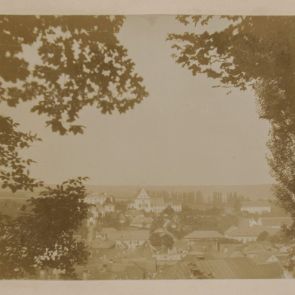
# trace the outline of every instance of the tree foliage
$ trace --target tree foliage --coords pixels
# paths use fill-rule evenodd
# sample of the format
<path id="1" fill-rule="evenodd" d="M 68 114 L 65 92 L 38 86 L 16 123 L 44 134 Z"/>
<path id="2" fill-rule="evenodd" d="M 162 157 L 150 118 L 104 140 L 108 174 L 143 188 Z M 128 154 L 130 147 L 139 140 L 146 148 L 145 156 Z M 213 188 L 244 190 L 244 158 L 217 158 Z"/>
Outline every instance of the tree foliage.
<path id="1" fill-rule="evenodd" d="M 88 254 L 87 250 L 84 244 L 75 240 L 74 234 L 81 225 L 87 214 L 88 206 L 84 201 L 86 192 L 83 182 L 83 177 L 66 181 L 55 187 L 48 187 L 42 192 L 38 198 L 30 198 L 22 215 L 13 220 L 3 219 L 1 223 L 0 254 L 1 278 L 13 278 L 35 276 L 38 269 L 57 269 L 63 278 L 71 278 L 75 277 L 75 265 L 86 262 Z"/>
<path id="2" fill-rule="evenodd" d="M 10 106 L 14 106 L 23 101 L 33 101 L 32 113 L 44 114 L 48 117 L 46 124 L 51 127 L 52 131 L 62 134 L 71 133 L 83 133 L 83 126 L 76 123 L 80 111 L 87 106 L 93 106 L 97 108 L 103 113 L 112 113 L 115 109 L 121 113 L 133 108 L 136 103 L 140 103 L 147 93 L 142 83 L 142 79 L 134 70 L 134 62 L 127 56 L 127 51 L 120 43 L 116 35 L 119 31 L 124 21 L 124 17 L 118 16 L 0 16 L 0 38 L 1 42 L 0 53 L 1 58 L 0 81 L 0 101 L 5 102 Z M 30 48 L 30 57 L 25 54 L 26 48 Z"/>
<path id="3" fill-rule="evenodd" d="M 149 239 L 152 246 L 158 248 L 172 249 L 174 244 L 174 241 L 171 235 L 167 233 L 163 234 L 161 234 L 153 232 L 150 236 L 150 239 Z"/>
<path id="4" fill-rule="evenodd" d="M 77 123 L 80 111 L 87 106 L 92 106 L 98 109 L 101 113 L 126 112 L 148 95 L 142 83 L 142 78 L 134 71 L 134 62 L 127 56 L 127 49 L 120 44 L 117 35 L 124 21 L 124 17 L 120 16 L 5 16 L 0 16 L 0 102 L 5 103 L 13 108 L 22 102 L 31 101 L 32 105 L 31 111 L 41 115 L 47 116 L 46 125 L 50 127 L 52 131 L 64 135 L 69 133 L 76 134 L 83 133 L 84 128 L 81 124 Z M 16 131 L 18 124 L 10 118 L 0 115 L 0 148 L 1 158 L 0 162 L 1 174 L 2 185 L 15 191 L 19 189 L 32 189 L 40 183 L 31 178 L 27 169 L 32 160 L 21 160 L 19 150 L 29 145 L 38 138 L 33 134 Z"/>
<path id="5" fill-rule="evenodd" d="M 176 62 L 191 71 L 193 75 L 202 74 L 217 81 L 216 86 L 229 88 L 234 87 L 242 90 L 251 89 L 255 92 L 257 98 L 259 115 L 270 122 L 271 130 L 268 145 L 270 152 L 268 159 L 273 174 L 277 182 L 276 195 L 285 209 L 290 213 L 295 220 L 295 128 L 295 38 L 294 34 L 295 26 L 295 17 L 271 16 L 178 16 L 177 18 L 189 30 L 181 34 L 169 34 L 168 39 L 172 44 Z"/>
<path id="6" fill-rule="evenodd" d="M 21 150 L 29 147 L 35 141 L 40 140 L 36 135 L 29 133 L 18 131 L 18 124 L 16 123 L 9 117 L 0 116 L 0 168 L 1 166 L 0 175 L 0 179 L 2 183 L 2 188 L 9 188 L 14 192 L 20 189 L 28 190 L 32 190 L 36 187 L 40 186 L 42 182 L 36 180 L 31 177 L 28 168 L 33 161 L 34 160 L 28 159 L 23 159 L 20 154 Z"/>

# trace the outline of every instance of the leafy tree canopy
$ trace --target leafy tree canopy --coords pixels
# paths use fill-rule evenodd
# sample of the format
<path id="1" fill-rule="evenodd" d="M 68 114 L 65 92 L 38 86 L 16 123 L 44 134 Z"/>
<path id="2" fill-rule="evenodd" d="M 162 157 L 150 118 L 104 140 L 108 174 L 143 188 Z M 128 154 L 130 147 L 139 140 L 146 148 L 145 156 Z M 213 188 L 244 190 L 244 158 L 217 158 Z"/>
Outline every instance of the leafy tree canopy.
<path id="1" fill-rule="evenodd" d="M 20 154 L 20 150 L 27 148 L 35 141 L 41 140 L 35 135 L 30 133 L 25 133 L 18 130 L 18 124 L 14 122 L 11 118 L 7 117 L 0 116 L 0 167 L 3 167 L 0 171 L 0 179 L 2 182 L 2 189 L 7 187 L 14 192 L 19 189 L 30 190 L 34 190 L 32 189 L 39 186 L 43 183 L 30 177 L 29 171 L 27 169 L 34 160 L 28 159 L 23 159 Z"/>
<path id="2" fill-rule="evenodd" d="M 256 93 L 260 117 L 269 120 L 271 127 L 270 138 L 268 144 L 270 151 L 268 158 L 272 172 L 278 183 L 276 187 L 276 195 L 285 209 L 295 218 L 295 87 L 295 37 L 293 33 L 295 29 L 295 18 L 282 16 L 219 16 L 178 16 L 177 18 L 189 30 L 180 34 L 170 34 L 168 38 L 174 50 L 174 57 L 176 62 L 191 71 L 193 75 L 202 74 L 217 81 L 217 86 L 229 88 L 234 87 L 242 90 L 251 89 Z"/>
<path id="3" fill-rule="evenodd" d="M 47 117 L 46 123 L 53 131 L 62 135 L 70 133 L 76 134 L 83 133 L 84 126 L 77 123 L 80 111 L 87 106 L 92 106 L 98 109 L 102 113 L 111 113 L 116 110 L 122 113 L 132 108 L 148 95 L 142 83 L 142 78 L 134 71 L 134 62 L 127 56 L 127 51 L 119 42 L 117 35 L 124 21 L 124 17 L 118 16 L 0 16 L 0 60 L 1 64 L 0 73 L 0 103 L 7 103 L 8 106 L 15 107 L 21 102 L 32 101 L 31 111 Z M 6 117 L 0 114 L 0 162 L 2 187 L 7 187 L 15 191 L 20 189 L 31 190 L 42 183 L 30 177 L 28 167 L 32 160 L 23 160 L 20 155 L 20 151 L 38 139 L 36 135 L 21 132 L 17 130 L 18 124 L 11 118 Z"/>
<path id="4" fill-rule="evenodd" d="M 0 225 L 1 236 L 0 241 L 0 254 L 1 278 L 13 278 L 35 276 L 37 269 L 55 269 L 60 271 L 61 275 L 65 278 L 73 278 L 75 275 L 75 265 L 83 263 L 87 260 L 88 253 L 84 244 L 75 240 L 74 235 L 81 225 L 87 214 L 88 205 L 84 201 L 86 191 L 82 181 L 86 180 L 82 178 L 67 180 L 54 188 L 48 187 L 42 192 L 38 198 L 31 198 L 23 212 L 18 218 L 11 220 L 3 216 Z"/>
<path id="5" fill-rule="evenodd" d="M 93 106 L 97 108 L 103 113 L 111 113 L 115 110 L 125 112 L 141 101 L 147 94 L 141 78 L 134 70 L 134 64 L 127 54 L 127 50 L 121 45 L 116 35 L 119 31 L 124 21 L 124 17 L 119 16 L 0 16 L 0 38 L 1 42 L 0 53 L 1 68 L 0 73 L 0 101 L 5 102 L 10 106 L 15 106 L 22 101 L 34 101 L 31 111 L 48 116 L 46 123 L 54 132 L 58 132 L 63 135 L 69 132 L 75 134 L 83 132 L 83 126 L 76 124 L 80 111 L 87 106 Z M 29 49 L 31 60 L 28 54 L 24 53 Z"/>

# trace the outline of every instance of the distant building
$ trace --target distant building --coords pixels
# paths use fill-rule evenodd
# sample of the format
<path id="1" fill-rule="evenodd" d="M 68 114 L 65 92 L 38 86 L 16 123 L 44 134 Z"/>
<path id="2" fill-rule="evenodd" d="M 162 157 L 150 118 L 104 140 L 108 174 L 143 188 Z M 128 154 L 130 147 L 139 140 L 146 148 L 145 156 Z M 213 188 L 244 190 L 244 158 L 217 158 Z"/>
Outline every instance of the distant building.
<path id="1" fill-rule="evenodd" d="M 213 248 L 218 251 L 220 244 L 220 240 L 224 238 L 224 236 L 218 232 L 217 231 L 209 230 L 208 231 L 196 230 L 187 235 L 183 238 L 186 242 L 187 240 L 188 245 L 192 246 L 195 244 L 199 244 L 199 245 L 203 244 L 206 245 L 206 248 Z"/>
<path id="2" fill-rule="evenodd" d="M 130 225 L 131 227 L 142 228 L 150 228 L 153 221 L 153 218 L 151 217 L 147 217 L 142 214 L 136 216 L 131 220 Z"/>
<path id="3" fill-rule="evenodd" d="M 132 209 L 141 210 L 148 212 L 151 212 L 151 198 L 148 194 L 145 189 L 141 189 L 141 190 L 134 201 L 130 204 L 130 208 Z"/>
<path id="4" fill-rule="evenodd" d="M 141 189 L 141 190 L 134 201 L 129 205 L 129 208 L 132 209 L 138 210 L 142 210 L 146 212 L 160 213 L 170 206 L 174 211 L 179 212 L 182 210 L 182 206 L 180 201 L 176 200 L 164 200 L 164 198 L 158 198 L 160 197 L 153 198 L 147 193 L 145 189 Z"/>
<path id="5" fill-rule="evenodd" d="M 96 195 L 98 194 L 90 194 L 85 198 L 85 202 L 91 206 L 89 210 L 91 214 L 92 219 L 96 220 L 99 216 L 104 216 L 108 213 L 116 212 L 115 211 L 115 206 L 114 199 L 113 197 L 106 194 Z"/>
<path id="6" fill-rule="evenodd" d="M 271 212 L 271 205 L 266 201 L 249 201 L 247 202 L 243 202 L 241 205 L 240 211 L 242 212 L 246 212 L 254 214 L 272 213 Z"/>
<path id="7" fill-rule="evenodd" d="M 173 264 L 178 262 L 182 260 L 183 256 L 181 253 L 175 252 L 168 252 L 166 253 L 158 253 L 153 255 L 158 265 L 160 265 Z"/>
<path id="8" fill-rule="evenodd" d="M 91 193 L 86 196 L 84 200 L 87 204 L 98 205 L 103 205 L 103 204 L 108 198 L 112 200 L 113 202 L 113 197 L 111 196 L 109 196 L 105 193 L 101 194 Z"/>
<path id="9" fill-rule="evenodd" d="M 203 239 L 210 240 L 214 240 L 223 238 L 223 235 L 216 231 L 210 230 L 205 231 L 199 230 L 195 230 L 197 231 L 194 231 L 184 237 L 185 240 L 193 241 L 200 240 L 205 240 Z"/>
<path id="10" fill-rule="evenodd" d="M 260 217 L 259 220 L 262 226 L 274 228 L 279 229 L 284 225 L 286 226 L 290 226 L 291 225 L 293 221 L 291 217 Z"/>
<path id="11" fill-rule="evenodd" d="M 103 214 L 115 212 L 115 205 L 114 201 L 112 197 L 107 197 L 102 206 L 102 210 Z"/>
<path id="12" fill-rule="evenodd" d="M 113 241 L 115 242 L 115 246 L 119 248 L 132 249 L 134 249 L 145 244 L 149 239 L 149 231 L 147 230 L 117 230 L 113 228 L 104 228 L 101 232 L 97 234 L 97 236 L 101 236 L 103 239 Z"/>
<path id="13" fill-rule="evenodd" d="M 258 226 L 256 225 L 254 226 L 243 226 L 237 227 L 233 226 L 228 229 L 225 233 L 225 238 L 236 240 L 243 243 L 253 242 L 257 240 L 258 236 L 263 232 L 266 232 L 272 235 L 276 233 L 277 233 L 278 229 L 274 229 L 262 226 Z"/>
<path id="14" fill-rule="evenodd" d="M 259 217 L 257 218 L 240 218 L 239 222 L 240 226 L 250 226 L 248 227 L 256 226 L 260 226 L 272 228 L 276 229 L 280 229 L 283 225 L 288 226 L 290 226 L 292 223 L 292 218 L 290 217 Z"/>

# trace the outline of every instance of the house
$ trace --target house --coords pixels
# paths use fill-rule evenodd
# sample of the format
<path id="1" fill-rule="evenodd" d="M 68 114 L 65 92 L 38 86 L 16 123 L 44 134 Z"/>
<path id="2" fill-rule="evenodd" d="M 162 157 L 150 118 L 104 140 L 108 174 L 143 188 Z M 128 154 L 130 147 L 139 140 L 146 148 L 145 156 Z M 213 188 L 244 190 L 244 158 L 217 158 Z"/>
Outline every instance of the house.
<path id="1" fill-rule="evenodd" d="M 209 230 L 205 231 L 201 230 L 195 230 L 184 237 L 185 240 L 189 241 L 206 240 L 213 240 L 222 239 L 224 236 L 218 232 L 217 231 Z"/>
<path id="2" fill-rule="evenodd" d="M 148 194 L 144 188 L 139 192 L 139 193 L 136 198 L 129 206 L 130 209 L 142 210 L 146 212 L 151 212 L 151 198 Z"/>
<path id="3" fill-rule="evenodd" d="M 261 226 L 273 228 L 277 229 L 281 229 L 282 225 L 289 226 L 292 224 L 292 218 L 290 217 L 285 216 L 283 217 L 268 217 L 248 218 L 241 218 L 239 221 L 239 225 L 242 226 Z"/>
<path id="4" fill-rule="evenodd" d="M 220 244 L 219 251 L 221 256 L 226 257 L 232 258 L 239 257 L 243 257 L 245 256 L 243 252 L 242 251 L 242 247 L 243 245 L 237 242 L 236 243 L 232 243 Z"/>
<path id="5" fill-rule="evenodd" d="M 246 255 L 253 254 L 264 252 L 273 252 L 278 250 L 271 244 L 273 243 L 266 241 L 262 241 L 264 242 L 254 242 L 247 244 L 242 245 L 243 251 Z"/>
<path id="6" fill-rule="evenodd" d="M 102 206 L 102 212 L 104 215 L 108 213 L 112 213 L 115 212 L 115 206 L 114 201 L 112 197 L 107 197 Z"/>
<path id="7" fill-rule="evenodd" d="M 147 217 L 142 214 L 137 216 L 136 216 L 131 220 L 130 225 L 131 227 L 142 228 L 146 228 L 146 229 L 150 228 L 153 221 L 153 218 L 151 217 Z"/>
<path id="8" fill-rule="evenodd" d="M 130 249 L 134 249 L 145 244 L 149 239 L 149 231 L 145 230 L 128 230 L 124 231 L 119 231 L 116 240 L 116 247 Z"/>
<path id="9" fill-rule="evenodd" d="M 164 200 L 164 198 L 160 198 L 160 197 L 153 198 L 148 194 L 144 188 L 142 189 L 141 189 L 139 193 L 133 202 L 129 205 L 129 209 L 143 210 L 145 212 L 160 213 L 170 206 L 174 211 L 179 212 L 182 210 L 182 203 L 176 200 Z"/>
<path id="10" fill-rule="evenodd" d="M 105 228 L 100 232 L 99 231 L 98 235 L 102 235 L 104 238 L 115 242 L 115 245 L 117 248 L 134 249 L 145 244 L 149 239 L 149 231 L 147 230 L 118 230 L 111 228 Z"/>
<path id="11" fill-rule="evenodd" d="M 236 240 L 243 243 L 253 242 L 257 240 L 258 236 L 263 232 L 266 232 L 272 235 L 276 233 L 277 233 L 277 229 L 270 228 L 262 226 L 243 226 L 235 227 L 237 226 L 232 226 L 225 232 L 225 236 L 226 238 Z"/>
<path id="12" fill-rule="evenodd" d="M 171 264 L 176 263 L 180 261 L 186 256 L 187 252 L 188 251 L 183 251 L 174 245 L 174 247 L 170 249 L 169 248 L 167 249 L 162 248 L 155 251 L 154 252 L 153 257 L 157 262 L 158 265 Z"/>
<path id="13" fill-rule="evenodd" d="M 220 241 L 223 237 L 223 235 L 216 231 L 211 230 L 205 231 L 200 230 L 196 230 L 187 235 L 183 238 L 188 244 L 191 248 L 195 244 L 201 245 L 206 247 L 206 249 L 210 249 L 210 251 L 214 251 L 214 249 L 217 251 L 219 247 Z"/>
<path id="14" fill-rule="evenodd" d="M 260 222 L 262 226 L 278 229 L 280 229 L 283 225 L 288 226 L 290 226 L 291 225 L 293 221 L 291 217 L 287 217 L 287 216 L 285 217 L 263 217 L 259 218 L 259 222 Z"/>
<path id="15" fill-rule="evenodd" d="M 98 205 L 103 205 L 103 204 L 107 199 L 108 198 L 112 200 L 113 202 L 113 198 L 112 196 L 108 196 L 107 193 L 99 194 L 95 193 L 91 193 L 86 196 L 84 200 L 87 204 Z"/>
<path id="16" fill-rule="evenodd" d="M 251 201 L 243 202 L 241 205 L 240 211 L 243 212 L 251 213 L 252 214 L 256 214 L 271 213 L 271 206 L 269 202 L 268 201 L 260 200 L 258 201 Z"/>
<path id="17" fill-rule="evenodd" d="M 174 252 L 174 253 L 169 252 L 167 253 L 158 253 L 153 256 L 155 259 L 158 265 L 162 265 L 171 264 L 177 263 L 182 260 L 183 256 L 181 253 Z"/>
<path id="18" fill-rule="evenodd" d="M 100 196 L 95 195 L 91 195 L 87 197 L 85 197 L 89 199 L 85 200 L 90 206 L 88 212 L 89 210 L 89 215 L 91 215 L 92 219 L 96 220 L 100 216 L 105 216 L 106 214 L 115 212 L 115 205 L 113 197 L 104 195 L 98 195 Z"/>
<path id="19" fill-rule="evenodd" d="M 188 249 L 187 254 L 185 258 L 187 261 L 191 261 L 197 259 L 205 259 L 206 253 L 207 248 L 206 245 L 199 245 L 199 243 L 191 245 Z"/>

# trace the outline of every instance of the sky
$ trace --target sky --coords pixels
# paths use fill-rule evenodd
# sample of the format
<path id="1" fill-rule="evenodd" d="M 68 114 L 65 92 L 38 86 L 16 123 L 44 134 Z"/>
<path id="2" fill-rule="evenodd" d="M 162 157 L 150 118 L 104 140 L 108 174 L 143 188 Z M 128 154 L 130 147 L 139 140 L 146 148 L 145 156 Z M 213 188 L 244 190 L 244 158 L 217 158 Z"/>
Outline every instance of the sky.
<path id="1" fill-rule="evenodd" d="M 169 32 L 182 32 L 185 28 L 171 16 L 129 16 L 126 20 L 118 37 L 128 51 L 129 56 L 136 63 L 135 70 L 142 76 L 149 95 L 143 102 L 125 114 L 103 115 L 96 109 L 88 108 L 82 111 L 79 122 L 88 127 L 83 135 L 75 136 L 71 135 L 65 136 L 54 134 L 45 126 L 45 118 L 29 112 L 30 105 L 26 103 L 14 109 L 3 108 L 6 114 L 12 115 L 15 120 L 19 122 L 24 130 L 31 130 L 39 134 L 43 141 L 32 146 L 25 154 L 38 162 L 31 167 L 32 175 L 49 183 L 57 183 L 76 176 L 90 176 L 89 184 L 106 185 L 204 185 L 262 184 L 273 182 L 266 159 L 267 150 L 266 145 L 269 129 L 268 123 L 258 118 L 255 96 L 251 91 L 241 92 L 235 88 L 229 95 L 225 89 L 213 88 L 216 82 L 203 76 L 192 76 L 189 71 L 176 64 L 171 55 L 171 44 L 165 40 Z"/>

